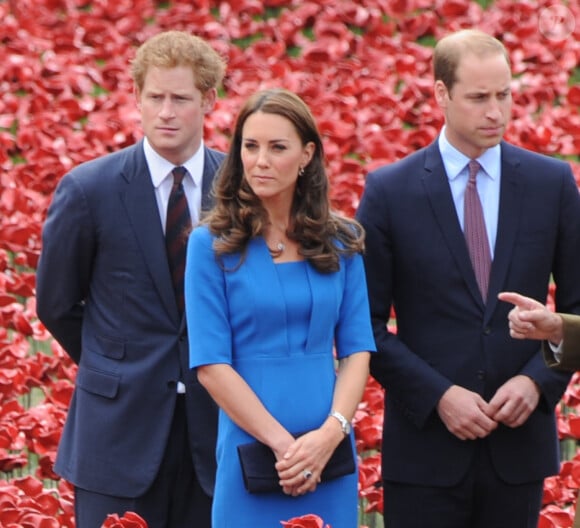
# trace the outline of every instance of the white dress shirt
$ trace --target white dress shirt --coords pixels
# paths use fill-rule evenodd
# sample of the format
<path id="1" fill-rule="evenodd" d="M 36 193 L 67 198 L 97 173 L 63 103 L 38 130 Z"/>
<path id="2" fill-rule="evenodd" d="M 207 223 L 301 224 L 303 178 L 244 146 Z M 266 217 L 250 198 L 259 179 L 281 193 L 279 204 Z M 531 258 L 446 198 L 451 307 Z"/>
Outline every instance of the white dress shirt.
<path id="1" fill-rule="evenodd" d="M 144 153 L 154 187 L 163 232 L 165 232 L 167 211 L 169 197 L 173 183 L 172 169 L 176 166 L 158 154 L 151 146 L 148 140 L 144 137 Z M 200 218 L 202 191 L 202 181 L 204 162 L 204 146 L 203 141 L 196 153 L 188 160 L 181 165 L 188 170 L 183 179 L 183 184 L 193 225 L 197 224 Z M 177 381 L 177 394 L 183 394 L 187 391 L 182 381 Z"/>
<path id="2" fill-rule="evenodd" d="M 477 160 L 481 166 L 477 179 L 477 188 L 482 206 L 490 248 L 491 256 L 493 261 L 497 232 L 501 177 L 501 148 L 499 144 L 494 147 L 487 149 Z M 450 144 L 445 135 L 445 127 L 443 127 L 438 140 L 438 145 L 449 182 L 459 221 L 462 231 L 464 227 L 464 196 L 469 175 L 467 166 L 470 159 Z"/>
<path id="3" fill-rule="evenodd" d="M 151 146 L 146 137 L 144 140 L 144 152 L 155 190 L 155 194 L 163 230 L 165 233 L 165 228 L 168 202 L 173 182 L 172 170 L 176 166 L 159 155 Z M 196 225 L 200 217 L 202 192 L 202 181 L 204 162 L 204 145 L 203 141 L 196 153 L 188 160 L 181 165 L 188 170 L 183 180 L 183 184 L 189 207 L 192 225 Z"/>

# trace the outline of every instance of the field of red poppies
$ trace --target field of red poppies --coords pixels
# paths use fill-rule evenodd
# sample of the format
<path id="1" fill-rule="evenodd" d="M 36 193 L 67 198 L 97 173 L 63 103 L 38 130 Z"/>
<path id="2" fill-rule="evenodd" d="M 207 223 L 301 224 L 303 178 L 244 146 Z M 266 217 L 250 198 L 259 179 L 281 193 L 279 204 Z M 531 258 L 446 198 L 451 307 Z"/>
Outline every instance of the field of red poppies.
<path id="1" fill-rule="evenodd" d="M 240 101 L 258 88 L 281 85 L 297 92 L 311 105 L 324 136 L 334 206 L 350 216 L 355 212 L 367 170 L 401 157 L 433 141 L 443 120 L 431 96 L 430 58 L 434 41 L 451 30 L 475 26 L 499 36 L 510 51 L 514 74 L 514 115 L 506 138 L 524 147 L 569 160 L 580 185 L 580 1 L 508 0 L 229 0 L 0 0 L 0 527 L 53 528 L 73 526 L 71 488 L 53 473 L 52 466 L 75 376 L 75 367 L 35 317 L 35 269 L 40 249 L 41 225 L 55 185 L 64 173 L 78 163 L 131 144 L 142 135 L 127 67 L 137 45 L 163 29 L 184 29 L 206 38 L 228 59 L 228 72 L 218 105 L 206 124 L 206 143 L 224 150 Z M 580 378 L 576 374 L 558 408 L 563 460 L 560 474 L 546 481 L 540 528 L 570 527 L 580 481 L 580 455 L 576 455 L 580 429 Z M 371 379 L 355 420 L 360 463 L 361 525 L 381 527 L 380 440 L 383 415 L 382 391 Z M 138 518 L 108 520 L 107 527 L 143 527 Z M 288 527 L 323 527 L 323 520 L 307 518 L 286 523 Z"/>

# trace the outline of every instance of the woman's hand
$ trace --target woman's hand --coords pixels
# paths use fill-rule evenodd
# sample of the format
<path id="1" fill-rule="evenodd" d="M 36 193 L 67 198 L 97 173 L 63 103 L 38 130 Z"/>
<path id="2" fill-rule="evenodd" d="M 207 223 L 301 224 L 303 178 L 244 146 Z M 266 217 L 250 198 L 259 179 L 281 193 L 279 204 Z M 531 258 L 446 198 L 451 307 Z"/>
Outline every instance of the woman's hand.
<path id="1" fill-rule="evenodd" d="M 338 428 L 329 427 L 326 422 L 321 428 L 309 432 L 296 439 L 289 447 L 285 454 L 276 462 L 276 467 L 284 493 L 295 496 L 315 491 L 320 479 L 322 471 L 343 437 L 342 431 Z"/>

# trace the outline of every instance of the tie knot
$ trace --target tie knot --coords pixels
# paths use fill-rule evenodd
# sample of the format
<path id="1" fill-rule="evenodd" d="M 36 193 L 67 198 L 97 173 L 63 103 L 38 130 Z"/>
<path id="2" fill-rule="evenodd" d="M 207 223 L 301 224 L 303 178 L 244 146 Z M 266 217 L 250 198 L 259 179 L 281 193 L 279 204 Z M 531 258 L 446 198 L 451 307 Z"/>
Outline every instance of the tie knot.
<path id="1" fill-rule="evenodd" d="M 474 183 L 476 181 L 476 177 L 478 172 L 480 168 L 480 165 L 478 161 L 474 159 L 473 159 L 468 162 L 469 177 L 469 181 L 470 183 Z"/>
<path id="2" fill-rule="evenodd" d="M 174 185 L 178 186 L 179 185 L 181 184 L 186 173 L 186 169 L 182 166 L 178 166 L 173 169 L 172 172 L 174 179 Z"/>

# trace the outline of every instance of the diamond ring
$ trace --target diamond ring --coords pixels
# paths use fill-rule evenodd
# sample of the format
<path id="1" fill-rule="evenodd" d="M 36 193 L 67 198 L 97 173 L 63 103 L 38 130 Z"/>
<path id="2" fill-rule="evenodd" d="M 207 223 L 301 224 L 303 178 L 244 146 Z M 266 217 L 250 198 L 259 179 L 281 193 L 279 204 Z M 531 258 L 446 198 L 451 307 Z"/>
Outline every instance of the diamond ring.
<path id="1" fill-rule="evenodd" d="M 303 478 L 307 480 L 311 478 L 313 474 L 310 470 L 307 469 L 303 471 Z"/>

